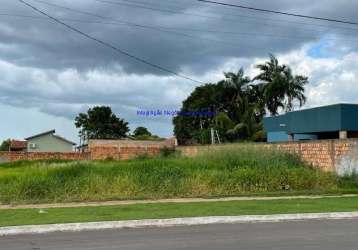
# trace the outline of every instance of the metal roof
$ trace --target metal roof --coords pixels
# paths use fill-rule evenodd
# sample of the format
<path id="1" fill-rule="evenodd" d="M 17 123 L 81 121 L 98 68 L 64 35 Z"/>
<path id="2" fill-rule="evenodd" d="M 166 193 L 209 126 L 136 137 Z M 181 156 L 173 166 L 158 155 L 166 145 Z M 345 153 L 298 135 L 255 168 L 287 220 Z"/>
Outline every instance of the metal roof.
<path id="1" fill-rule="evenodd" d="M 73 145 L 76 145 L 76 143 L 66 139 L 60 136 L 54 134 L 57 132 L 54 130 L 49 130 L 51 131 L 47 131 L 36 135 L 30 136 L 32 137 L 25 138 L 25 140 L 29 140 L 40 137 L 50 134 L 54 137 L 61 140 Z"/>
<path id="2" fill-rule="evenodd" d="M 287 113 L 283 115 L 272 117 L 268 117 L 264 118 L 264 127 L 267 132 L 276 132 L 283 131 L 289 133 L 294 133 L 298 134 L 303 133 L 316 133 L 323 132 L 346 131 L 358 131 L 358 104 L 334 104 L 336 105 L 331 105 L 297 111 Z"/>
<path id="3" fill-rule="evenodd" d="M 32 139 L 46 135 L 51 134 L 55 134 L 56 131 L 55 130 L 52 130 L 48 131 L 38 134 L 32 136 L 27 138 L 25 138 L 25 140 L 29 140 Z"/>

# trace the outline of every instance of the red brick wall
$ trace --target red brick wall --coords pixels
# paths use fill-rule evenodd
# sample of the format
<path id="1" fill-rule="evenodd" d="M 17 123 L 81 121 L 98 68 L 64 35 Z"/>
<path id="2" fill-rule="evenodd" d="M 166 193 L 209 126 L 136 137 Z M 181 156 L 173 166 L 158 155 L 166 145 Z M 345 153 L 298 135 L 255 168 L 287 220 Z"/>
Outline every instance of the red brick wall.
<path id="1" fill-rule="evenodd" d="M 342 169 L 354 170 L 358 170 L 358 139 L 348 139 L 346 140 L 322 140 L 312 141 L 292 142 L 282 143 L 264 144 L 265 147 L 272 148 L 296 154 L 304 161 L 325 171 L 338 172 L 342 172 Z M 178 147 L 177 149 L 185 156 L 192 157 L 197 155 L 200 150 L 210 150 L 211 146 L 189 146 L 187 147 Z"/>
<path id="2" fill-rule="evenodd" d="M 301 159 L 308 163 L 325 171 L 329 171 L 334 172 L 339 170 L 342 166 L 342 159 L 347 157 L 350 153 L 358 148 L 358 140 L 354 139 L 349 139 L 345 140 L 328 140 L 314 141 L 294 142 L 286 143 L 268 144 L 272 147 L 276 147 L 280 150 L 284 150 L 289 152 L 293 152 L 299 155 Z M 358 168 L 358 161 L 357 166 Z"/>
<path id="3" fill-rule="evenodd" d="M 94 147 L 91 147 L 90 150 L 90 156 L 91 160 L 100 160 L 113 159 L 117 159 L 117 160 L 121 158 L 120 156 L 120 152 L 119 147 L 113 146 L 98 146 Z"/>
<path id="4" fill-rule="evenodd" d="M 347 140 L 329 140 L 315 141 L 293 142 L 283 143 L 263 144 L 265 147 L 274 148 L 284 151 L 297 154 L 306 162 L 325 171 L 334 171 L 341 173 L 344 171 L 358 171 L 358 139 L 349 139 Z M 96 145 L 90 148 L 90 152 L 86 153 L 50 153 L 20 152 L 0 152 L 0 162 L 8 161 L 31 160 L 51 159 L 72 160 L 96 160 L 115 159 L 119 160 L 131 159 L 141 155 L 148 155 L 152 156 L 159 155 L 161 150 L 165 145 L 130 146 L 130 145 L 123 146 L 107 144 L 105 145 Z M 177 148 L 184 156 L 193 157 L 197 155 L 200 150 L 211 150 L 212 146 L 189 146 L 187 147 L 179 147 Z M 259 146 L 262 144 L 257 144 Z"/>
<path id="5" fill-rule="evenodd" d="M 126 160 L 135 158 L 142 155 L 154 156 L 160 154 L 162 148 L 167 147 L 173 148 L 176 144 L 176 140 L 174 138 L 163 141 L 144 141 L 122 140 L 91 140 L 89 143 L 88 150 L 90 153 L 92 160 L 118 159 Z"/>
<path id="6" fill-rule="evenodd" d="M 123 160 L 132 159 L 142 155 L 146 155 L 151 156 L 159 155 L 162 147 L 157 146 L 139 147 L 129 147 L 107 146 L 94 146 L 96 147 L 91 147 L 90 150 L 91 159 L 94 160 L 116 159 L 119 160 L 119 159 Z"/>
<path id="7" fill-rule="evenodd" d="M 89 158 L 89 154 L 85 153 L 69 152 L 71 153 L 60 153 L 50 152 L 46 153 L 32 152 L 0 152 L 0 161 L 10 161 L 10 162 L 22 160 L 45 160 L 49 159 L 70 160 L 88 160 Z"/>

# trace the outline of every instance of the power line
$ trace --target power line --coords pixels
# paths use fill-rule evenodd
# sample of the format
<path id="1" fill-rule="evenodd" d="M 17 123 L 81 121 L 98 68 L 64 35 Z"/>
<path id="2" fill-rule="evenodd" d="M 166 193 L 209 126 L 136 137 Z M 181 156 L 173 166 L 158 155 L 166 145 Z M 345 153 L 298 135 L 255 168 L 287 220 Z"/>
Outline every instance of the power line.
<path id="1" fill-rule="evenodd" d="M 277 39 L 287 39 L 291 40 L 308 39 L 318 39 L 318 37 L 304 36 L 291 36 L 279 35 L 272 33 L 263 33 L 237 32 L 225 30 L 206 29 L 188 28 L 177 27 L 163 26 L 152 26 L 135 23 L 124 21 L 108 17 L 102 17 L 106 19 L 115 20 L 114 22 L 107 22 L 87 20 L 76 19 L 68 18 L 58 18 L 59 20 L 64 21 L 79 23 L 92 24 L 114 25 L 129 26 L 139 28 L 149 29 L 161 32 L 188 37 L 188 38 L 204 40 L 212 42 L 221 43 L 236 47 L 237 44 L 224 41 L 220 40 L 205 38 L 199 36 L 195 36 L 188 34 L 177 32 L 171 30 L 179 30 L 191 32 L 222 34 L 237 36 L 242 36 L 265 37 L 271 37 Z M 48 21 L 48 17 L 34 16 L 24 15 L 18 14 L 0 13 L 0 16 L 6 16 L 24 18 L 43 20 Z M 325 38 L 325 40 L 336 40 L 340 38 Z M 358 42 L 358 40 L 346 39 L 344 40 L 347 41 Z M 77 10 L 72 9 L 73 12 Z M 100 17 L 97 14 L 96 17 Z M 88 12 L 85 13 L 89 14 Z"/>
<path id="2" fill-rule="evenodd" d="M 141 28 L 162 32 L 171 34 L 190 38 L 196 40 L 202 40 L 211 42 L 220 43 L 232 47 L 237 48 L 239 44 L 237 43 L 230 42 L 214 39 L 198 36 L 188 34 L 175 31 L 171 31 L 176 28 L 172 28 L 163 26 L 152 26 L 135 23 L 122 20 L 110 17 L 108 17 L 97 14 L 90 12 L 80 10 L 64 6 L 52 3 L 50 3 L 40 0 L 31 0 L 33 1 L 41 3 L 58 8 L 64 9 L 73 12 L 91 16 L 103 19 L 110 20 L 122 25 L 126 25 Z M 247 36 L 259 36 L 256 34 L 243 33 L 240 35 Z M 257 49 L 261 49 L 262 47 L 255 46 L 249 45 L 245 46 Z M 294 37 L 282 36 L 281 38 L 290 39 L 295 39 Z M 185 30 L 192 31 L 196 31 L 189 28 Z M 273 34 L 266 34 L 269 36 L 273 37 Z M 308 37 L 304 38 L 302 37 L 299 39 L 307 39 Z M 317 38 L 310 37 L 310 39 L 315 39 Z M 280 37 L 280 36 L 275 35 L 276 37 Z"/>
<path id="3" fill-rule="evenodd" d="M 169 33 L 170 34 L 185 37 L 196 40 L 200 40 L 223 44 L 224 45 L 236 48 L 239 46 L 238 42 L 231 42 L 220 40 L 203 37 L 175 31 L 176 30 L 180 30 L 192 32 L 219 33 L 222 34 L 242 36 L 251 36 L 255 37 L 259 36 L 266 37 L 271 37 L 277 39 L 287 39 L 291 40 L 310 39 L 318 39 L 318 37 L 302 36 L 288 36 L 266 33 L 260 33 L 238 32 L 227 31 L 217 30 L 204 30 L 192 28 L 177 28 L 165 26 L 153 26 L 140 24 L 126 21 L 110 17 L 108 17 L 89 12 L 84 11 L 52 3 L 50 3 L 40 0 L 32 0 L 34 1 L 58 8 L 64 9 L 69 11 L 91 16 L 103 19 L 109 20 L 113 20 L 114 22 L 86 21 L 76 19 L 62 18 L 58 18 L 59 20 L 72 22 L 85 23 L 95 23 L 109 25 L 126 25 L 132 27 L 153 30 L 159 32 Z M 246 44 L 245 46 L 250 48 L 261 49 L 261 47 Z M 324 38 L 327 40 L 338 40 L 335 38 Z M 357 42 L 358 40 L 354 40 L 344 39 L 347 41 Z M 14 16 L 27 17 L 23 15 L 16 15 Z M 30 17 L 33 18 L 39 19 L 43 17 Z M 43 19 L 47 20 L 47 18 L 43 18 Z"/>
<path id="4" fill-rule="evenodd" d="M 317 37 L 301 36 L 288 36 L 266 33 L 260 33 L 238 32 L 227 31 L 215 30 L 205 30 L 190 28 L 176 28 L 165 26 L 154 26 L 146 25 L 130 22 L 123 20 L 115 18 L 104 16 L 94 13 L 72 8 L 65 6 L 47 2 L 40 0 L 31 0 L 33 1 L 58 8 L 64 9 L 73 12 L 108 20 L 111 20 L 121 25 L 126 25 L 146 29 L 167 33 L 179 36 L 187 37 L 193 39 L 198 40 L 196 39 L 212 42 L 219 43 L 233 47 L 237 48 L 238 44 L 236 43 L 230 42 L 198 36 L 188 34 L 180 32 L 174 31 L 179 30 L 195 32 L 219 33 L 223 34 L 243 36 L 251 36 L 258 37 L 256 36 L 271 37 L 276 38 L 293 40 L 304 39 L 318 39 Z M 344 39 L 347 41 L 357 42 L 358 40 L 354 40 Z M 338 39 L 332 38 L 326 38 L 326 40 L 336 40 Z M 260 48 L 254 46 L 250 45 L 250 47 L 255 48 Z M 107 24 L 106 22 L 102 24 Z M 97 1 L 103 1 L 99 0 Z"/>
<path id="5" fill-rule="evenodd" d="M 111 44 L 94 37 L 74 27 L 65 23 L 58 19 L 52 16 L 32 5 L 23 0 L 17 0 L 21 3 L 27 6 L 37 12 L 47 17 L 57 23 L 62 25 L 71 30 L 87 38 L 96 42 L 117 52 L 135 60 L 152 67 L 171 74 L 184 79 L 189 80 L 196 83 L 204 84 L 204 82 L 199 81 L 187 76 L 183 75 L 172 70 L 168 69 L 164 67 L 150 62 L 144 59 L 134 55 Z"/>
<path id="6" fill-rule="evenodd" d="M 302 18 L 318 20 L 345 24 L 356 25 L 358 26 L 358 22 L 349 21 L 336 19 L 320 17 L 305 15 L 293 13 L 278 11 L 266 9 L 252 7 L 234 4 L 232 4 L 220 2 L 208 0 L 198 0 L 196 1 L 203 2 L 218 5 L 226 6 L 244 9 L 257 11 L 262 12 L 277 14 L 282 15 L 298 17 Z"/>
<path id="7" fill-rule="evenodd" d="M 154 26 L 144 25 L 126 21 L 121 20 L 114 18 L 104 16 L 89 12 L 71 8 L 69 7 L 64 6 L 46 2 L 39 0 L 31 0 L 33 1 L 42 3 L 47 5 L 52 6 L 74 12 L 99 18 L 108 20 L 112 20 L 118 24 L 131 26 L 139 28 L 147 29 L 162 32 L 176 35 L 191 38 L 197 40 L 203 40 L 211 42 L 220 43 L 229 46 L 237 48 L 238 43 L 235 43 L 219 40 L 196 36 L 171 30 L 171 28 L 160 26 Z M 250 46 L 253 48 L 257 48 L 259 47 Z M 57 20 L 61 20 L 60 18 Z"/>
<path id="8" fill-rule="evenodd" d="M 166 13 L 170 13 L 197 17 L 215 19 L 230 22 L 236 22 L 237 20 L 232 18 L 212 16 L 204 15 L 195 13 L 187 12 L 176 10 L 159 8 L 150 6 L 148 7 L 148 3 L 138 2 L 139 1 L 125 0 L 112 1 L 110 0 L 93 0 L 95 1 L 115 5 L 124 6 L 132 8 L 139 8 L 153 11 L 157 11 Z M 357 29 L 350 27 L 331 26 L 323 24 L 311 23 L 299 22 L 295 21 L 285 20 L 284 23 L 290 23 L 311 26 L 323 27 L 333 29 L 338 29 L 357 30 Z M 282 26 L 282 20 L 263 17 L 254 16 L 240 15 L 234 15 L 230 14 L 230 16 L 234 16 L 242 18 L 246 18 L 260 20 L 277 22 L 281 22 L 273 24 L 277 26 Z M 272 25 L 259 21 L 255 22 L 265 25 Z M 248 21 L 250 24 L 250 20 L 246 20 L 246 24 Z M 127 3 L 119 2 L 119 1 L 124 1 Z M 308 28 L 299 28 L 304 30 Z M 244 22 L 242 19 L 240 22 Z M 146 4 L 147 6 L 142 6 Z M 225 6 L 224 4 L 220 6 Z"/>

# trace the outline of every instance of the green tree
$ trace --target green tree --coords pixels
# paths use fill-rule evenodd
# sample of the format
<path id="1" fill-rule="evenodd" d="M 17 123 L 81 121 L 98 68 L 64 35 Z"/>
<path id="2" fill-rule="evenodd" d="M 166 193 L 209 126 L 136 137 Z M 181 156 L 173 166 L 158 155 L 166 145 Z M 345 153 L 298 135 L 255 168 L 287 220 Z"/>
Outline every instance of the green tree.
<path id="1" fill-rule="evenodd" d="M 300 107 L 306 102 L 306 98 L 304 94 L 305 89 L 304 87 L 308 82 L 308 78 L 300 75 L 294 76 L 290 67 L 286 65 L 280 65 L 277 58 L 270 54 L 270 60 L 262 64 L 255 66 L 260 70 L 260 74 L 253 79 L 255 80 L 259 80 L 262 87 L 262 95 L 264 99 L 265 106 L 272 115 L 277 115 L 280 108 L 281 108 L 287 111 L 292 111 L 294 107 L 294 101 L 298 101 Z"/>
<path id="2" fill-rule="evenodd" d="M 308 81 L 308 77 L 302 76 L 301 75 L 293 76 L 292 71 L 288 66 L 284 71 L 284 73 L 286 81 L 287 86 L 285 87 L 286 91 L 285 95 L 287 98 L 286 111 L 288 112 L 293 111 L 294 108 L 293 103 L 296 99 L 299 103 L 299 106 L 302 107 L 304 103 L 305 104 L 306 100 L 306 96 L 304 94 L 305 89 L 305 85 L 309 83 Z"/>
<path id="3" fill-rule="evenodd" d="M 8 140 L 4 140 L 1 144 L 0 147 L 0 151 L 9 151 L 10 147 L 11 141 L 10 139 L 6 139 Z"/>
<path id="4" fill-rule="evenodd" d="M 205 144 L 210 142 L 210 133 L 209 128 L 213 123 L 214 117 L 210 116 L 203 115 L 195 116 L 188 116 L 180 115 L 173 118 L 174 128 L 174 132 L 180 144 Z M 192 111 L 199 112 L 215 112 L 219 110 L 225 106 L 225 102 L 223 99 L 224 95 L 221 94 L 223 90 L 222 85 L 214 84 L 205 84 L 205 85 L 197 87 L 183 103 L 182 107 L 180 111 L 183 112 L 188 112 Z"/>
<path id="5" fill-rule="evenodd" d="M 285 108 L 284 102 L 285 94 L 286 93 L 285 86 L 285 82 L 284 71 L 286 67 L 285 65 L 280 65 L 277 58 L 270 54 L 270 60 L 264 63 L 265 64 L 260 64 L 256 66 L 260 71 L 259 75 L 257 75 L 253 80 L 259 80 L 261 85 L 263 86 L 262 91 L 263 96 L 266 107 L 271 114 L 272 115 L 277 115 L 280 108 Z"/>
<path id="6" fill-rule="evenodd" d="M 230 140 L 246 140 L 261 141 L 265 139 L 265 134 L 263 130 L 262 117 L 258 117 L 257 110 L 257 104 L 248 102 L 249 98 L 245 96 L 243 100 L 241 109 L 242 111 L 238 120 L 231 120 L 229 116 L 225 113 L 221 113 L 216 116 L 216 121 L 218 126 L 226 131 L 226 138 Z"/>
<path id="7" fill-rule="evenodd" d="M 256 97 L 259 93 L 255 87 L 251 87 L 249 78 L 244 75 L 243 68 L 236 73 L 229 72 L 224 74 L 225 78 L 216 84 L 207 84 L 196 88 L 191 94 L 183 103 L 181 111 L 210 111 L 217 114 L 214 116 L 198 116 L 192 117 L 178 116 L 174 118 L 174 132 L 180 144 L 195 144 L 197 143 L 206 144 L 210 143 L 210 131 L 212 127 L 218 131 L 222 141 L 231 141 L 241 139 L 245 139 L 251 135 L 251 131 L 248 132 L 243 129 L 237 130 L 236 133 L 229 133 L 236 125 L 241 123 L 247 116 L 247 103 L 251 101 L 255 103 L 253 108 L 252 119 L 254 123 L 261 122 L 262 116 L 262 112 L 257 112 L 256 105 L 257 98 Z"/>
<path id="8" fill-rule="evenodd" d="M 147 128 L 143 127 L 138 127 L 134 130 L 133 135 L 134 137 L 143 136 L 152 136 L 152 135 Z"/>
<path id="9" fill-rule="evenodd" d="M 244 97 L 251 81 L 249 77 L 245 76 L 243 68 L 240 68 L 238 72 L 236 74 L 231 72 L 225 73 L 224 72 L 225 79 L 224 81 L 225 87 L 233 93 L 233 98 L 232 103 L 234 103 L 238 105 L 242 104 L 243 100 Z"/>
<path id="10" fill-rule="evenodd" d="M 102 106 L 91 108 L 85 113 L 80 113 L 75 119 L 75 123 L 76 127 L 80 129 L 80 135 L 84 136 L 88 139 L 120 139 L 126 137 L 128 132 L 129 132 L 128 123 L 121 119 L 116 116 L 112 111 L 110 107 Z"/>
<path id="11" fill-rule="evenodd" d="M 183 103 L 181 111 L 210 111 L 216 113 L 214 117 L 196 116 L 192 117 L 180 116 L 175 117 L 173 121 L 174 125 L 174 132 L 178 140 L 179 144 L 194 144 L 198 143 L 205 144 L 210 143 L 210 130 L 213 128 L 218 131 L 222 141 L 250 140 L 257 141 L 265 140 L 266 135 L 263 129 L 263 118 L 266 114 L 266 110 L 273 115 L 277 115 L 280 110 L 292 111 L 294 106 L 294 102 L 298 101 L 301 107 L 306 101 L 304 86 L 308 83 L 308 78 L 300 75 L 294 76 L 290 67 L 280 64 L 276 57 L 270 54 L 270 60 L 256 67 L 261 71 L 252 81 L 246 76 L 242 67 L 237 73 L 229 72 L 224 74 L 224 79 L 215 84 L 207 84 L 197 87 Z"/>

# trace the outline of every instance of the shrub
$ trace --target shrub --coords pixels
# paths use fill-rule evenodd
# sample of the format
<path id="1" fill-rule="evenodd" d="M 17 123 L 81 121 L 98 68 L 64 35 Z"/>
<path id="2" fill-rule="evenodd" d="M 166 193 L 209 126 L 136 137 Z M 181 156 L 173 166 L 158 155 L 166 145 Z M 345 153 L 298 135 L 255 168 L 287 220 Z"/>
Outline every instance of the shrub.
<path id="1" fill-rule="evenodd" d="M 177 152 L 176 152 L 175 148 L 169 147 L 163 147 L 165 148 L 161 148 L 160 151 L 160 155 L 163 157 L 168 157 L 176 155 Z"/>

